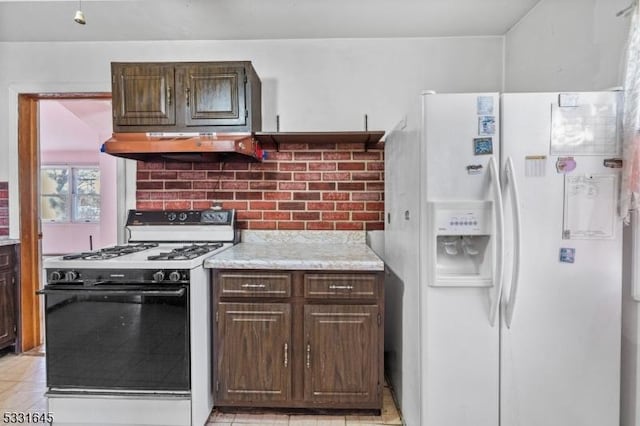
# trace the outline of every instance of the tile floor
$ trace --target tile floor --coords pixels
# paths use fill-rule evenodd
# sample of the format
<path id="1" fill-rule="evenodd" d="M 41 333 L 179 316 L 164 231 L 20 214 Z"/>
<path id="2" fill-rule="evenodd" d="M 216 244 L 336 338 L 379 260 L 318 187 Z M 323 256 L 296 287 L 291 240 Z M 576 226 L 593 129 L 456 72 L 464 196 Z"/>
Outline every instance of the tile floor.
<path id="1" fill-rule="evenodd" d="M 29 354 L 16 355 L 11 353 L 0 353 L 0 412 L 36 412 L 41 413 L 47 410 L 46 400 L 43 395 L 46 389 L 45 378 L 45 358 L 42 353 L 37 351 Z M 271 425 L 316 426 L 354 426 L 403 425 L 402 421 L 392 397 L 390 388 L 385 387 L 383 396 L 384 404 L 383 410 L 380 416 L 372 416 L 342 415 L 338 416 L 322 415 L 292 415 L 268 413 L 263 414 L 229 413 L 222 413 L 214 410 L 206 426 L 248 426 Z"/>
<path id="2" fill-rule="evenodd" d="M 44 394 L 46 389 L 45 368 L 45 359 L 43 356 L 31 355 L 23 355 L 17 356 L 11 353 L 2 353 L 0 356 L 0 412 L 36 412 L 41 413 L 46 411 L 47 406 Z"/>
<path id="3" fill-rule="evenodd" d="M 293 415 L 266 413 L 268 414 L 248 414 L 242 413 L 234 414 L 217 412 L 215 408 L 206 426 L 248 426 L 271 425 L 314 426 L 368 426 L 391 425 L 402 425 L 403 423 L 393 400 L 390 387 L 385 386 L 383 392 L 383 409 L 380 416 L 369 416 L 347 415 L 334 416 L 328 415 L 307 415 L 297 414 Z"/>

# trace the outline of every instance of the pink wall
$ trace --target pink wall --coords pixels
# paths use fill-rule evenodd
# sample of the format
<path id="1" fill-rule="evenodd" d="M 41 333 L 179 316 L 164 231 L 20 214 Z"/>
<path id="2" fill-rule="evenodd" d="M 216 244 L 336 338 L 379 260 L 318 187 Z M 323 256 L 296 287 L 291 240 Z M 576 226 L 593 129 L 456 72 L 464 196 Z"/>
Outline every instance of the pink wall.
<path id="1" fill-rule="evenodd" d="M 111 134 L 111 111 L 110 102 L 105 105 L 105 101 L 74 100 L 72 101 L 40 101 L 40 139 L 41 165 L 84 165 L 94 164 L 100 166 L 101 180 L 101 222 L 97 224 L 76 224 L 42 223 L 42 254 L 49 255 L 90 250 L 89 241 L 91 236 L 94 249 L 115 244 L 117 240 L 116 183 L 116 158 L 99 152 L 100 146 Z"/>
<path id="2" fill-rule="evenodd" d="M 8 182 L 0 182 L 0 236 L 4 237 L 9 235 L 9 224 L 8 201 Z"/>

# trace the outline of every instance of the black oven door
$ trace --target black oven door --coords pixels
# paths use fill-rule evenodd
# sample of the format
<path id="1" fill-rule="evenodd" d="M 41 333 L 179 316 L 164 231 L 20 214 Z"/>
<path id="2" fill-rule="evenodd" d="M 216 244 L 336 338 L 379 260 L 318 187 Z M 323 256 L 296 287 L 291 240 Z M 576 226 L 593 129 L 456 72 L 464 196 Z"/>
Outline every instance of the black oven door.
<path id="1" fill-rule="evenodd" d="M 189 304 L 188 285 L 151 285 L 102 283 L 101 285 L 48 285 L 38 293 L 45 295 L 46 359 L 47 387 L 63 389 L 147 391 L 186 391 L 190 390 L 189 327 Z"/>

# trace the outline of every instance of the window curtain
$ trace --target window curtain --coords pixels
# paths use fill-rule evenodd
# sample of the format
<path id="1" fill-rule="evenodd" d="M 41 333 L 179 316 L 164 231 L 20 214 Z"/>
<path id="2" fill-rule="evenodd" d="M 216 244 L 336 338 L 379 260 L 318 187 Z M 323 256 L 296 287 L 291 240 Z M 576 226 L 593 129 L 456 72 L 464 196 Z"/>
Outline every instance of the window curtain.
<path id="1" fill-rule="evenodd" d="M 636 0 L 631 15 L 631 23 L 627 45 L 624 81 L 623 121 L 622 141 L 623 151 L 623 164 L 619 215 L 628 219 L 629 210 L 640 208 L 640 18 L 637 0 Z"/>

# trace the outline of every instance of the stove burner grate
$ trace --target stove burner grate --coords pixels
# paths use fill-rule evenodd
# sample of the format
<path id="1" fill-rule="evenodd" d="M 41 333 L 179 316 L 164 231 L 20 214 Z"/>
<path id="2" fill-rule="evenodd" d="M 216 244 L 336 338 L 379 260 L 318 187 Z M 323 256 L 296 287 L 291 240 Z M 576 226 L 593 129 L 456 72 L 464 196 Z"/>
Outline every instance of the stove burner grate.
<path id="1" fill-rule="evenodd" d="M 77 259 L 86 260 L 101 260 L 113 258 L 157 247 L 158 243 L 142 243 L 138 244 L 109 247 L 94 251 L 75 253 L 62 256 L 62 260 L 73 260 Z"/>
<path id="2" fill-rule="evenodd" d="M 222 247 L 223 243 L 209 243 L 207 244 L 194 244 L 176 248 L 168 252 L 162 252 L 157 255 L 148 256 L 147 260 L 189 260 L 198 257 Z"/>

